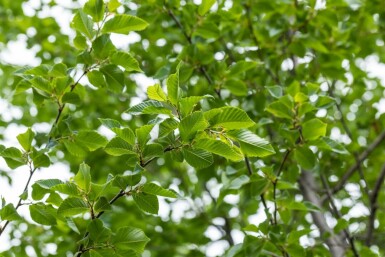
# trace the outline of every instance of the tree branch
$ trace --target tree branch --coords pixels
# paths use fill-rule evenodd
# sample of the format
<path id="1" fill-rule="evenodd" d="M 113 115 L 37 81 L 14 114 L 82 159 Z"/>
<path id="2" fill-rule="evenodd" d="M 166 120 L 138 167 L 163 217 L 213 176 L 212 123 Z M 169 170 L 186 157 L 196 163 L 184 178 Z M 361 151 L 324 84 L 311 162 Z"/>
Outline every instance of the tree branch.
<path id="1" fill-rule="evenodd" d="M 190 45 L 193 45 L 192 38 L 190 35 L 188 35 L 185 29 L 176 16 L 170 8 L 165 4 L 164 6 L 166 10 L 167 13 L 177 25 L 186 39 Z M 203 65 L 199 65 L 198 67 L 199 71 L 203 74 L 210 86 L 215 86 L 215 83 L 207 72 L 205 67 Z M 220 90 L 215 88 L 214 89 L 215 93 L 218 95 L 219 99 L 221 99 Z"/>
<path id="2" fill-rule="evenodd" d="M 359 159 L 358 153 L 355 150 L 352 154 L 354 158 L 357 165 L 357 169 L 359 173 L 360 177 L 364 182 L 365 183 L 364 188 L 364 190 L 368 197 L 369 197 L 368 185 L 363 172 L 361 163 Z M 342 125 L 342 126 L 350 139 L 350 140 L 354 141 L 353 135 L 351 131 L 348 126 L 342 111 L 340 104 L 336 101 L 336 105 L 335 103 L 337 109 L 340 114 L 340 121 Z M 328 83 L 329 91 L 329 95 L 333 98 L 335 98 L 334 91 L 336 80 L 333 80 L 331 84 Z"/>
<path id="3" fill-rule="evenodd" d="M 329 204 L 330 202 L 331 209 L 336 217 L 339 219 L 343 218 L 342 217 L 341 213 L 339 211 L 336 206 L 329 186 L 327 180 L 323 174 L 321 174 L 321 177 L 322 183 L 326 191 L 327 195 L 329 199 Z M 360 256 L 355 246 L 354 238 L 352 237 L 347 229 L 343 229 L 344 236 L 348 239 L 350 245 L 354 256 L 357 257 L 359 257 Z"/>
<path id="4" fill-rule="evenodd" d="M 384 182 L 385 178 L 385 163 L 382 168 L 379 176 L 376 181 L 374 188 L 370 196 L 370 210 L 371 210 L 368 223 L 368 228 L 365 242 L 367 246 L 370 246 L 372 242 L 373 236 L 374 226 L 376 215 L 376 213 L 378 209 L 377 201 L 379 194 L 381 188 Z"/>
<path id="5" fill-rule="evenodd" d="M 274 209 L 274 213 L 273 218 L 275 226 L 277 223 L 277 215 L 278 209 L 276 201 L 276 187 L 279 180 L 279 177 L 282 172 L 285 162 L 286 162 L 291 151 L 291 150 L 287 149 L 285 153 L 283 159 L 277 172 L 275 181 L 273 183 L 273 191 Z"/>
<path id="6" fill-rule="evenodd" d="M 345 173 L 336 186 L 332 189 L 332 193 L 334 194 L 342 189 L 345 185 L 349 179 L 362 163 L 362 162 L 366 160 L 371 153 L 376 149 L 385 138 L 385 131 L 384 131 L 379 135 L 378 135 L 376 139 L 359 155 L 358 156 L 358 162 L 357 162 L 350 167 Z"/>
<path id="7" fill-rule="evenodd" d="M 325 242 L 329 248 L 331 253 L 333 257 L 341 257 L 345 256 L 345 251 L 346 245 L 343 239 L 342 239 L 337 235 L 334 234 L 332 229 L 328 225 L 325 216 L 320 212 L 311 211 L 312 218 L 314 223 L 320 231 L 321 237 L 326 234 L 330 235 L 325 241 Z M 302 194 L 305 200 L 310 202 L 314 205 L 320 209 L 322 209 L 321 201 L 317 193 L 317 189 L 315 179 L 313 173 L 308 172 L 306 171 L 302 171 L 300 176 L 299 183 Z"/>

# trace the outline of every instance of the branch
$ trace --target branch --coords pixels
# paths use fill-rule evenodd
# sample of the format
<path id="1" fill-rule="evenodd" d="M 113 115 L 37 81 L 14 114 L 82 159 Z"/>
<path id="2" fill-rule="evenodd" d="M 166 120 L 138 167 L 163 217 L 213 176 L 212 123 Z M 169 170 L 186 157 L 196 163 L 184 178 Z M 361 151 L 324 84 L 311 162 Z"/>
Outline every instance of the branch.
<path id="1" fill-rule="evenodd" d="M 124 190 L 120 190 L 109 202 L 110 206 L 111 205 L 115 202 L 120 198 L 125 195 L 126 195 L 126 192 Z M 79 250 L 75 253 L 75 257 L 79 257 L 84 253 L 86 252 L 84 248 L 84 244 L 81 244 L 78 249 Z M 98 213 L 95 218 L 97 219 L 101 217 L 101 216 L 106 212 L 102 211 Z M 82 238 L 82 240 L 88 236 L 89 234 L 89 232 L 87 231 Z"/>
<path id="2" fill-rule="evenodd" d="M 371 212 L 369 217 L 369 221 L 368 228 L 366 236 L 366 240 L 365 242 L 367 246 L 370 246 L 373 238 L 374 225 L 375 221 L 376 213 L 378 208 L 377 201 L 379 194 L 381 188 L 385 179 L 385 163 L 382 168 L 379 176 L 376 181 L 375 186 L 371 194 L 370 199 L 370 206 Z"/>
<path id="3" fill-rule="evenodd" d="M 27 191 L 33 175 L 37 168 L 34 168 L 30 167 L 30 173 L 27 181 L 24 188 L 23 193 Z M 10 222 L 8 219 L 2 227 L 0 225 L 0 237 Z M 22 204 L 22 198 L 19 197 L 18 203 L 17 204 L 15 208 L 17 210 Z"/>
<path id="4" fill-rule="evenodd" d="M 341 219 L 342 215 L 341 214 L 337 208 L 334 202 L 334 200 L 329 186 L 327 180 L 323 174 L 321 174 L 321 179 L 325 189 L 326 189 L 327 196 L 328 196 L 331 208 L 335 215 L 338 219 Z M 345 236 L 348 240 L 352 250 L 353 254 L 355 257 L 359 257 L 358 251 L 357 250 L 355 246 L 354 238 L 352 237 L 347 229 L 343 229 L 344 234 Z"/>
<path id="5" fill-rule="evenodd" d="M 250 177 L 253 173 L 250 163 L 250 162 L 247 156 L 245 156 L 245 162 L 248 172 L 248 173 Z M 265 210 L 269 210 L 268 209 L 264 196 L 264 193 L 261 193 L 260 195 L 261 201 L 265 209 Z M 272 224 L 272 219 L 271 222 Z"/>
<path id="6" fill-rule="evenodd" d="M 358 161 L 350 167 L 339 181 L 337 185 L 332 189 L 332 193 L 334 194 L 342 189 L 349 179 L 358 168 L 368 157 L 380 144 L 385 138 L 385 131 L 384 131 L 379 135 L 378 135 L 376 139 L 359 155 L 358 156 Z"/>
<path id="7" fill-rule="evenodd" d="M 279 180 L 279 177 L 282 172 L 285 162 L 286 162 L 291 151 L 291 150 L 287 149 L 285 153 L 283 159 L 277 172 L 275 181 L 273 181 L 273 191 L 274 209 L 274 223 L 276 226 L 277 222 L 277 215 L 278 209 L 276 201 L 276 187 Z"/>
<path id="8" fill-rule="evenodd" d="M 325 242 L 329 248 L 331 253 L 333 257 L 341 257 L 345 256 L 345 244 L 344 240 L 337 235 L 334 234 L 332 229 L 328 225 L 325 216 L 320 212 L 311 211 L 312 218 L 314 223 L 320 231 L 321 237 L 327 234 L 331 235 L 325 241 Z M 300 176 L 299 183 L 302 194 L 305 200 L 310 202 L 314 205 L 320 209 L 322 208 L 321 201 L 317 193 L 317 189 L 315 179 L 313 173 L 308 172 L 306 171 L 302 171 Z"/>
<path id="9" fill-rule="evenodd" d="M 168 8 L 166 4 L 165 7 L 166 10 L 168 15 L 172 18 L 179 28 L 186 39 L 190 45 L 193 45 L 192 38 L 190 35 L 188 35 L 185 29 L 181 23 L 171 9 Z M 204 76 L 209 84 L 209 85 L 214 86 L 215 83 L 207 72 L 205 67 L 203 65 L 199 65 L 198 69 Z M 218 95 L 219 99 L 221 99 L 220 90 L 216 89 L 214 89 L 215 93 Z"/>
<path id="10" fill-rule="evenodd" d="M 364 190 L 368 197 L 369 197 L 368 184 L 364 176 L 361 163 L 359 159 L 359 157 L 356 151 L 355 150 L 352 154 L 354 158 L 357 165 L 357 169 L 359 173 L 360 177 L 364 182 L 365 183 L 364 188 Z M 336 107 L 341 116 L 340 117 L 340 121 L 343 127 L 349 138 L 353 141 L 353 135 L 351 131 L 348 126 L 343 114 L 342 109 L 339 103 L 336 100 Z M 327 82 L 328 83 L 329 91 L 329 95 L 333 98 L 335 98 L 334 91 L 336 80 L 332 80 L 334 81 L 330 84 Z"/>

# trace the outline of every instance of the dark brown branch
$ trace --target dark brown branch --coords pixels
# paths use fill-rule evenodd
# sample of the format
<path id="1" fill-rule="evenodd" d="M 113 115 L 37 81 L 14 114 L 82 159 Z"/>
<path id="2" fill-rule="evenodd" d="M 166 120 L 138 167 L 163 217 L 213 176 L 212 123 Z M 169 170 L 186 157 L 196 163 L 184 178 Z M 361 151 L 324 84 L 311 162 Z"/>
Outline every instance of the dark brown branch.
<path id="1" fill-rule="evenodd" d="M 341 257 L 345 256 L 345 240 L 341 239 L 339 236 L 334 234 L 332 229 L 327 224 L 325 216 L 321 212 L 317 211 L 311 211 L 312 218 L 314 223 L 320 231 L 321 237 L 326 234 L 330 235 L 325 241 L 330 250 L 331 255 L 334 257 Z M 315 178 L 313 173 L 305 171 L 302 171 L 299 181 L 298 180 L 300 187 L 304 200 L 311 202 L 314 205 L 320 209 L 322 209 L 322 204 L 320 199 L 317 193 L 318 189 L 316 186 Z"/>
<path id="2" fill-rule="evenodd" d="M 374 188 L 370 196 L 370 210 L 371 210 L 369 218 L 367 234 L 366 233 L 366 238 L 365 242 L 367 246 L 370 246 L 372 242 L 373 236 L 374 226 L 376 215 L 376 213 L 378 209 L 377 201 L 379 194 L 381 188 L 384 182 L 385 178 L 385 163 L 382 168 L 379 176 L 376 181 Z"/>
<path id="3" fill-rule="evenodd" d="M 285 162 L 286 162 L 291 151 L 291 150 L 287 149 L 285 153 L 283 159 L 277 172 L 275 181 L 273 181 L 273 191 L 274 209 L 274 214 L 273 216 L 274 224 L 277 224 L 277 215 L 278 209 L 276 201 L 276 193 L 277 189 L 276 189 L 278 181 L 279 181 L 279 176 L 281 175 Z"/>
<path id="4" fill-rule="evenodd" d="M 339 211 L 336 206 L 334 202 L 333 196 L 332 194 L 329 186 L 327 180 L 324 175 L 321 174 L 321 177 L 322 183 L 326 191 L 329 201 L 331 208 L 335 216 L 339 219 L 343 218 L 342 217 L 341 213 Z M 343 229 L 343 231 L 345 238 L 347 238 L 351 247 L 352 252 L 355 257 L 359 257 L 360 256 L 355 246 L 354 238 L 352 237 L 347 229 Z"/>
<path id="5" fill-rule="evenodd" d="M 342 189 L 350 178 L 358 168 L 368 157 L 380 144 L 385 138 L 385 131 L 384 131 L 379 135 L 378 135 L 376 139 L 359 155 L 358 156 L 358 161 L 351 166 L 345 173 L 336 186 L 333 188 L 332 193 L 334 194 Z"/>

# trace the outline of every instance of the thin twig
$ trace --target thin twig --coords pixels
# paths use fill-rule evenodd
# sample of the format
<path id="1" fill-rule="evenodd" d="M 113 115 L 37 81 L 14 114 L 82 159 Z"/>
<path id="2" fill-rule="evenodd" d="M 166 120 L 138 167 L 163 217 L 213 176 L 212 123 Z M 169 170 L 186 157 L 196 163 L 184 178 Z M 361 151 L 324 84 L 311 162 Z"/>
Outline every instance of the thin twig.
<path id="1" fill-rule="evenodd" d="M 332 189 L 332 193 L 334 194 L 341 190 L 345 185 L 349 179 L 354 173 L 358 168 L 378 146 L 382 143 L 385 138 L 385 129 L 381 134 L 377 136 L 375 140 L 358 156 L 358 161 L 353 164 L 345 173 L 336 186 Z"/>
<path id="2" fill-rule="evenodd" d="M 185 29 L 181 23 L 171 9 L 165 4 L 165 8 L 167 12 L 168 15 L 172 18 L 179 28 L 186 39 L 190 45 L 193 45 L 192 38 L 190 35 L 188 35 Z M 199 71 L 203 74 L 207 81 L 211 86 L 215 86 L 215 83 L 207 72 L 205 67 L 203 65 L 199 65 L 198 67 Z M 220 90 L 214 88 L 215 93 L 217 94 L 220 99 L 221 99 Z"/>
<path id="3" fill-rule="evenodd" d="M 252 168 L 250 164 L 250 162 L 247 156 L 245 156 L 245 162 L 249 176 L 251 176 L 253 173 Z M 266 211 L 267 209 L 268 211 L 268 208 L 265 200 L 264 193 L 261 193 L 260 195 L 261 201 Z"/>
<path id="4" fill-rule="evenodd" d="M 275 226 L 277 223 L 277 215 L 278 209 L 277 204 L 276 193 L 277 189 L 276 191 L 277 184 L 279 180 L 279 177 L 283 169 L 285 162 L 286 162 L 291 151 L 291 150 L 287 149 L 285 153 L 282 161 L 276 175 L 276 179 L 273 182 L 273 193 L 274 209 L 274 213 L 273 218 Z"/>
<path id="5" fill-rule="evenodd" d="M 358 153 L 355 150 L 352 154 L 354 158 L 357 165 L 357 169 L 359 173 L 360 177 L 364 182 L 365 183 L 364 188 L 364 190 L 368 197 L 370 196 L 369 190 L 368 189 L 368 185 L 363 172 L 361 163 L 359 159 Z M 348 126 L 342 111 L 340 104 L 336 101 L 335 105 L 337 109 L 340 114 L 340 121 L 342 125 L 350 140 L 354 140 L 353 134 L 352 133 Z M 331 84 L 327 82 L 329 89 L 329 95 L 333 98 L 335 98 L 334 90 L 336 82 L 338 81 L 334 80 L 333 80 Z"/>
<path id="6" fill-rule="evenodd" d="M 382 168 L 379 176 L 376 181 L 375 185 L 370 197 L 370 204 L 371 210 L 369 218 L 367 234 L 366 233 L 366 238 L 365 242 L 367 246 L 370 246 L 372 242 L 373 236 L 374 226 L 376 215 L 376 213 L 378 209 L 377 201 L 379 194 L 381 188 L 384 182 L 385 178 L 385 163 Z"/>
<path id="7" fill-rule="evenodd" d="M 246 11 L 247 24 L 248 26 L 249 32 L 253 41 L 254 41 L 255 46 L 258 47 L 257 52 L 259 58 L 262 62 L 264 59 L 264 57 L 261 51 L 261 48 L 260 43 L 254 32 L 253 25 L 251 17 L 251 3 L 243 4 Z M 265 69 L 270 76 L 274 81 L 276 83 L 279 85 L 281 85 L 281 83 L 278 77 L 278 76 L 275 75 L 270 68 L 266 67 L 265 68 Z"/>
<path id="8" fill-rule="evenodd" d="M 322 182 L 323 185 L 326 190 L 327 196 L 328 196 L 331 207 L 332 210 L 339 220 L 340 219 L 343 217 L 337 208 L 334 202 L 333 196 L 332 194 L 326 178 L 323 174 L 321 174 L 321 178 Z M 359 257 L 360 256 L 355 246 L 354 238 L 352 237 L 347 229 L 343 229 L 344 234 L 345 236 L 348 240 L 351 247 L 352 252 L 355 257 Z"/>
<path id="9" fill-rule="evenodd" d="M 34 168 L 30 167 L 30 173 L 27 181 L 24 188 L 23 193 L 27 191 L 33 175 L 37 168 Z M 0 237 L 10 222 L 8 219 L 3 226 L 0 226 Z M 16 211 L 22 204 L 22 199 L 20 196 L 17 205 L 15 207 Z"/>

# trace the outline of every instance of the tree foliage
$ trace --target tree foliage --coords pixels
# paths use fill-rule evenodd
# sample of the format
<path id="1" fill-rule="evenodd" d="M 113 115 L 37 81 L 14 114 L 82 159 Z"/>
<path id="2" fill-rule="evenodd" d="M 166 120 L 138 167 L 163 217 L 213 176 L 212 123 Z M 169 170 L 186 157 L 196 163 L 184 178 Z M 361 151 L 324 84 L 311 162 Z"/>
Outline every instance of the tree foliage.
<path id="1" fill-rule="evenodd" d="M 13 136 L 19 145 L 6 144 L 10 139 L 1 134 L 0 155 L 5 162 L 0 179 L 12 181 L 15 170 L 24 170 L 25 187 L 16 203 L 7 200 L 7 195 L 17 192 L 1 192 L 0 215 L 0 236 L 10 235 L 10 247 L 0 256 L 207 256 L 382 256 L 385 227 L 383 183 L 385 178 L 384 154 L 383 81 L 372 74 L 368 64 L 384 62 L 384 41 L 385 7 L 383 1 L 247 0 L 204 0 L 200 1 L 156 0 L 136 1 L 90 0 L 80 7 L 75 2 L 63 9 L 72 14 L 69 33 L 62 31 L 55 18 L 42 14 L 61 5 L 58 1 L 43 1 L 28 14 L 21 0 L 3 1 L 0 8 L 0 43 L 0 49 L 5 49 L 9 42 L 25 39 L 28 48 L 35 49 L 40 65 L 19 67 L 0 61 L 1 100 L 7 106 L 1 115 L 0 130 L 9 132 L 15 125 L 24 132 Z M 56 163 L 66 164 L 74 175 L 66 181 L 54 168 Z M 47 169 L 56 177 L 36 180 L 33 175 Z M 13 110 L 22 111 L 21 117 L 5 114 Z M 130 42 L 123 46 L 118 39 Z"/>

